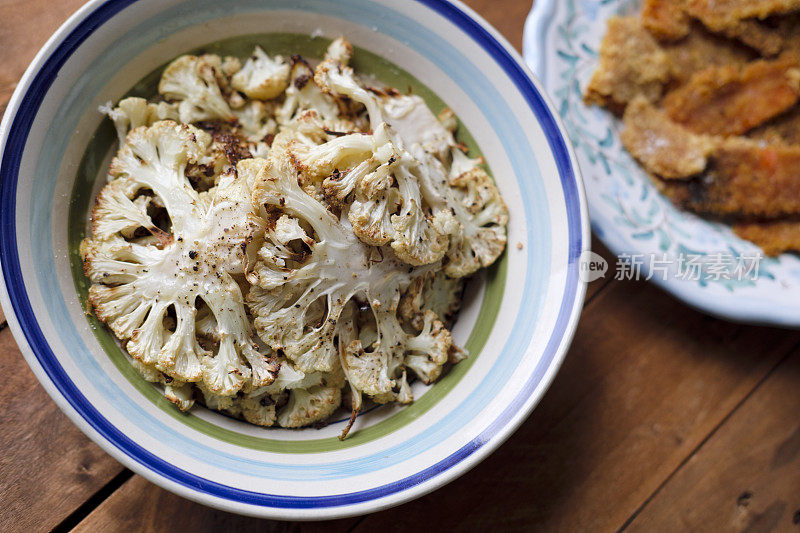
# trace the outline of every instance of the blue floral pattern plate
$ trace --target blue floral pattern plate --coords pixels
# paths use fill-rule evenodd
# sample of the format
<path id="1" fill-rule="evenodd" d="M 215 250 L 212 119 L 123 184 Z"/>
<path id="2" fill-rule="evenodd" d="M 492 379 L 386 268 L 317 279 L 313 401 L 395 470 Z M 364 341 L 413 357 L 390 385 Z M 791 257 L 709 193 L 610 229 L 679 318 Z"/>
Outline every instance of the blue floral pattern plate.
<path id="1" fill-rule="evenodd" d="M 586 106 L 582 100 L 584 90 L 596 67 L 599 47 L 609 18 L 616 15 L 633 15 L 639 12 L 642 0 L 536 0 L 526 23 L 523 47 L 525 61 L 539 78 L 555 104 L 573 143 L 584 179 L 593 231 L 618 257 L 616 265 L 610 265 L 607 276 L 648 279 L 690 305 L 710 314 L 733 320 L 791 327 L 800 326 L 800 260 L 796 255 L 784 254 L 777 258 L 764 257 L 758 247 L 737 237 L 728 226 L 705 220 L 693 214 L 679 210 L 661 195 L 645 173 L 623 148 L 619 138 L 620 122 L 604 110 Z"/>

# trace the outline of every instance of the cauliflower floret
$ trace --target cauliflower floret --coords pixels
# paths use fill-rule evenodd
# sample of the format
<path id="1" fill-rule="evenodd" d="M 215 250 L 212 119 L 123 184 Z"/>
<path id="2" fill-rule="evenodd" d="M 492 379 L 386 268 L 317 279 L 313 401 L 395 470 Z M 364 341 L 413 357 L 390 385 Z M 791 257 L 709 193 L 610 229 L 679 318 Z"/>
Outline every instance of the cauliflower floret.
<path id="1" fill-rule="evenodd" d="M 235 416 L 239 415 L 241 411 L 240 403 L 237 396 L 229 395 L 223 395 L 212 392 L 202 383 L 197 383 L 197 389 L 201 392 L 203 403 L 210 409 L 220 411 L 225 411 Z"/>
<path id="2" fill-rule="evenodd" d="M 279 96 L 287 87 L 289 82 L 290 68 L 289 64 L 285 62 L 281 56 L 270 57 L 257 45 L 253 52 L 241 69 L 232 76 L 231 83 L 233 88 L 242 92 L 250 98 L 266 100 Z"/>
<path id="3" fill-rule="evenodd" d="M 234 75 L 241 70 L 242 66 L 239 58 L 232 56 L 225 56 L 222 60 L 220 71 L 225 78 L 230 78 Z"/>
<path id="4" fill-rule="evenodd" d="M 277 418 L 279 426 L 287 428 L 296 428 L 306 426 L 326 419 L 341 405 L 341 388 L 317 386 L 308 389 L 293 389 L 289 394 L 289 401 L 280 411 Z"/>
<path id="5" fill-rule="evenodd" d="M 174 381 L 164 386 L 164 394 L 167 399 L 178 407 L 181 411 L 186 412 L 194 405 L 193 392 L 192 384 Z"/>
<path id="6" fill-rule="evenodd" d="M 451 163 L 448 176 L 449 180 L 454 180 L 463 174 L 472 170 L 480 165 L 484 165 L 484 161 L 483 157 L 473 158 L 469 158 L 460 148 L 453 148 L 451 151 Z"/>
<path id="7" fill-rule="evenodd" d="M 171 221 L 170 237 L 159 246 L 130 243 L 119 236 L 103 239 L 97 237 L 83 246 L 86 273 L 94 283 L 89 292 L 89 298 L 98 317 L 105 322 L 120 339 L 128 340 L 126 348 L 132 356 L 174 378 L 186 382 L 202 382 L 211 393 L 232 395 L 247 383 L 254 388 L 271 383 L 277 370 L 272 359 L 259 353 L 251 337 L 240 287 L 231 275 L 244 272 L 244 247 L 257 226 L 252 221 L 255 217 L 248 184 L 231 173 L 222 176 L 210 204 L 204 203 L 184 174 L 186 165 L 206 156 L 210 143 L 208 135 L 195 128 L 164 121 L 132 131 L 111 166 L 112 175 L 151 190 L 165 208 Z M 214 353 L 202 347 L 197 338 L 197 299 L 201 300 L 214 316 L 219 343 Z"/>
<path id="8" fill-rule="evenodd" d="M 241 407 L 241 416 L 249 423 L 265 427 L 273 426 L 276 421 L 276 402 L 268 393 L 257 397 L 248 397 L 238 400 Z"/>
<path id="9" fill-rule="evenodd" d="M 420 142 L 425 142 L 439 152 L 446 153 L 449 141 L 440 146 L 413 128 L 399 111 L 397 121 L 412 136 L 407 140 L 391 126 L 386 113 L 375 92 L 362 88 L 351 69 L 329 58 L 317 67 L 314 80 L 327 92 L 345 96 L 364 105 L 368 113 L 373 135 L 373 161 L 381 161 L 376 156 L 380 153 L 392 153 L 385 163 L 393 165 L 390 173 L 386 171 L 375 173 L 372 168 L 352 167 L 361 171 L 345 179 L 336 192 L 340 199 L 352 190 L 356 191 L 349 215 L 357 235 L 368 244 L 379 245 L 391 242 L 391 246 L 401 259 L 413 265 L 430 264 L 444 257 L 449 244 L 448 235 L 458 230 L 450 204 L 442 164 L 425 150 Z M 312 151 L 305 157 L 299 154 L 296 158 L 305 164 L 316 164 L 315 172 L 338 170 L 331 178 L 338 181 L 342 175 L 342 167 L 348 168 L 348 160 L 341 161 L 329 156 L 341 145 L 352 142 L 344 139 L 336 139 Z M 432 129 L 435 138 L 453 138 L 422 103 L 422 107 L 413 113 L 424 118 L 430 115 L 431 123 L 425 129 Z M 422 101 L 392 93 L 385 98 L 411 103 L 414 108 Z M 428 168 L 434 162 L 439 165 L 435 169 Z"/>
<path id="10" fill-rule="evenodd" d="M 329 203 L 343 202 L 350 194 L 354 193 L 348 216 L 354 232 L 366 244 L 377 246 L 389 244 L 400 259 L 414 266 L 432 264 L 444 257 L 449 243 L 447 232 L 451 230 L 452 218 L 443 201 L 428 202 L 432 197 L 420 188 L 420 168 L 416 160 L 390 140 L 391 134 L 385 123 L 381 123 L 373 135 L 351 134 L 333 139 L 321 145 L 299 150 L 292 145 L 292 160 L 300 173 L 327 177 L 322 184 Z"/>
<path id="11" fill-rule="evenodd" d="M 241 133 L 252 143 L 257 143 L 263 141 L 267 135 L 274 135 L 277 131 L 277 124 L 273 117 L 271 106 L 260 101 L 249 101 L 239 109 L 237 109 L 234 113 L 239 123 Z"/>
<path id="12" fill-rule="evenodd" d="M 289 86 L 286 88 L 284 104 L 276 112 L 276 119 L 280 125 L 287 125 L 304 111 L 313 110 L 318 114 L 323 121 L 334 123 L 338 121 L 340 113 L 339 107 L 334 99 L 323 92 L 314 80 L 314 72 L 308 63 L 301 56 L 293 56 L 291 69 Z"/>
<path id="13" fill-rule="evenodd" d="M 387 94 L 379 99 L 383 109 L 383 117 L 404 141 L 405 145 L 410 147 L 418 143 L 424 150 L 442 160 L 448 156 L 455 143 L 452 133 L 448 131 L 430 110 L 422 98 L 416 95 Z"/>
<path id="14" fill-rule="evenodd" d="M 506 205 L 492 179 L 481 167 L 475 167 L 450 180 L 456 202 L 451 202 L 456 213 L 456 217 L 460 224 L 460 230 L 451 236 L 451 246 L 448 252 L 444 271 L 450 277 L 464 277 L 492 264 L 503 252 L 507 242 L 506 225 L 508 221 L 508 211 Z"/>
<path id="15" fill-rule="evenodd" d="M 424 314 L 422 331 L 416 336 L 408 338 L 406 342 L 407 352 L 404 362 L 424 383 L 429 384 L 436 380 L 441 373 L 443 365 L 448 361 L 449 353 L 453 342 L 451 334 L 438 319 L 433 311 L 428 310 Z"/>
<path id="16" fill-rule="evenodd" d="M 160 120 L 178 120 L 179 115 L 177 106 L 166 102 L 148 103 L 145 99 L 136 97 L 129 97 L 120 101 L 114 108 L 110 101 L 99 108 L 100 112 L 107 115 L 113 122 L 117 133 L 120 146 L 124 143 L 129 131 L 141 126 L 149 126 Z"/>
<path id="17" fill-rule="evenodd" d="M 186 55 L 178 58 L 167 66 L 160 81 L 158 90 L 166 99 L 178 101 L 178 110 L 181 123 L 189 123 L 206 120 L 231 120 L 235 118 L 222 93 L 218 79 L 222 65 L 219 56 L 213 55 L 194 56 Z"/>
<path id="18" fill-rule="evenodd" d="M 258 389 L 252 392 L 249 396 L 257 396 L 264 393 L 272 395 L 277 395 L 284 391 L 299 388 L 307 389 L 313 386 L 319 385 L 326 381 L 327 374 L 322 372 L 304 372 L 297 369 L 288 361 L 285 360 L 280 362 L 280 368 L 274 381 L 269 385 Z"/>
<path id="19" fill-rule="evenodd" d="M 396 384 L 390 392 L 377 395 L 372 398 L 376 403 L 383 404 L 395 402 L 402 404 L 411 404 L 414 400 L 413 394 L 407 380 L 407 373 L 404 368 L 400 377 L 395 380 Z"/>
<path id="20" fill-rule="evenodd" d="M 326 51 L 325 59 L 331 59 L 346 66 L 352 57 L 353 53 L 353 46 L 343 37 L 339 37 L 331 42 Z"/>
<path id="21" fill-rule="evenodd" d="M 314 82 L 324 93 L 340 100 L 345 100 L 349 99 L 365 107 L 369 117 L 369 123 L 371 131 L 376 131 L 379 126 L 385 122 L 381 109 L 374 94 L 366 90 L 356 79 L 352 68 L 337 60 L 338 52 L 329 52 L 324 61 L 319 64 L 314 71 Z"/>
<path id="22" fill-rule="evenodd" d="M 454 135 L 458 127 L 458 120 L 455 114 L 452 109 L 448 107 L 444 109 L 437 115 L 437 119 L 442 126 L 449 132 Z"/>
<path id="23" fill-rule="evenodd" d="M 404 324 L 408 324 L 418 331 L 423 329 L 423 315 L 425 310 L 433 311 L 440 320 L 446 325 L 452 324 L 461 306 L 465 283 L 464 278 L 451 278 L 442 271 L 438 271 L 422 277 L 416 278 L 402 296 L 399 307 L 399 314 Z"/>
<path id="24" fill-rule="evenodd" d="M 126 179 L 118 179 L 110 182 L 99 194 L 91 215 L 92 235 L 101 239 L 107 239 L 118 233 L 122 234 L 126 237 L 131 237 L 137 228 L 144 228 L 154 235 L 163 236 L 163 231 L 156 227 L 147 211 L 151 199 L 146 196 L 135 197 L 141 188 L 134 180 Z"/>

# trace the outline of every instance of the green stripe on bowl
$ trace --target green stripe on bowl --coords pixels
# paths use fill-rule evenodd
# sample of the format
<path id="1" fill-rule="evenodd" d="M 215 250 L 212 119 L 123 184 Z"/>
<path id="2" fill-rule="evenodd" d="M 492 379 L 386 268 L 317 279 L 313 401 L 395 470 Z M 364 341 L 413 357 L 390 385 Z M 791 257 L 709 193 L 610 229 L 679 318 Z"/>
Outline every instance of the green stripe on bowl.
<path id="1" fill-rule="evenodd" d="M 100 345 L 123 376 L 146 398 L 169 416 L 195 430 L 224 442 L 256 450 L 280 453 L 320 453 L 361 445 L 394 432 L 426 413 L 454 388 L 474 363 L 484 346 L 497 318 L 505 287 L 508 260 L 506 254 L 488 270 L 484 295 L 477 321 L 465 345 L 471 357 L 456 365 L 421 397 L 392 416 L 371 426 L 357 429 L 343 442 L 334 437 L 309 440 L 279 440 L 244 434 L 218 426 L 191 413 L 182 413 L 160 393 L 156 387 L 144 380 L 132 366 L 113 335 L 88 309 L 87 299 L 90 283 L 84 274 L 78 247 L 87 234 L 87 220 L 96 178 L 105 174 L 102 163 L 113 148 L 117 137 L 110 121 L 104 120 L 95 132 L 83 156 L 71 196 L 68 225 L 70 260 L 74 284 L 80 301 L 84 303 L 87 319 Z M 247 57 L 257 43 L 272 55 L 299 54 L 310 58 L 323 56 L 330 40 L 302 35 L 281 33 L 243 36 L 220 41 L 186 53 L 209 53 Z M 403 90 L 407 88 L 424 99 L 436 114 L 447 106 L 442 100 L 416 78 L 387 60 L 360 48 L 356 48 L 352 64 L 357 72 L 371 76 L 383 83 Z M 127 95 L 149 98 L 155 93 L 164 64 L 134 85 Z M 468 146 L 472 158 L 482 154 L 472 136 L 461 123 L 457 139 Z M 264 428 L 264 434 L 268 435 L 270 428 Z"/>

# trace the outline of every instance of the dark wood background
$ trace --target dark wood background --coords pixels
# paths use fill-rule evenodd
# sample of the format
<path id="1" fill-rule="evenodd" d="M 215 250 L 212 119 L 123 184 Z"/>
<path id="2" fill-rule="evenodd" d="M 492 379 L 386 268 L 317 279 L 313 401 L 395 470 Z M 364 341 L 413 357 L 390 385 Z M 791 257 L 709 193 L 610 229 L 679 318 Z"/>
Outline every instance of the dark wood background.
<path id="1" fill-rule="evenodd" d="M 74 427 L 48 397 L 27 366 L 0 314 L 0 531 L 222 531 L 391 531 L 403 529 L 481 531 L 491 530 L 598 531 L 800 531 L 800 332 L 738 325 L 703 316 L 644 282 L 601 280 L 591 284 L 576 338 L 564 365 L 541 404 L 515 434 L 487 460 L 456 481 L 417 501 L 369 516 L 318 523 L 284 523 L 250 519 L 206 508 L 168 493 L 121 466 Z M 51 33 L 82 4 L 82 0 L 0 0 L 0 107 L 2 111 L 24 69 Z M 531 0 L 470 0 L 466 1 L 519 48 Z M 602 245 L 594 241 L 595 250 L 614 262 Z"/>

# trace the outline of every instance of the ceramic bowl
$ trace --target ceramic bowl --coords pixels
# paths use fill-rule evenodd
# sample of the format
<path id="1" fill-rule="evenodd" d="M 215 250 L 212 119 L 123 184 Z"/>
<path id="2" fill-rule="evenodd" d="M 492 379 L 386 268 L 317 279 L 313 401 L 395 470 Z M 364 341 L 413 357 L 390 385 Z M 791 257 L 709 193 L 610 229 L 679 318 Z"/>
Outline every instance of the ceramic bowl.
<path id="1" fill-rule="evenodd" d="M 235 0 L 93 0 L 56 31 L 27 70 L 11 100 L 0 130 L 3 151 L 0 181 L 0 256 L 3 276 L 2 305 L 16 339 L 39 380 L 76 425 L 123 464 L 157 484 L 186 497 L 225 510 L 269 518 L 318 519 L 367 513 L 406 501 L 441 486 L 478 463 L 507 438 L 536 405 L 558 369 L 574 331 L 586 288 L 579 276 L 578 257 L 588 246 L 588 224 L 579 172 L 559 120 L 518 55 L 499 34 L 463 5 L 437 0 L 398 2 L 390 0 Z M 321 429 L 286 430 L 258 428 L 201 408 L 182 415 L 134 372 L 107 330 L 84 312 L 86 285 L 76 247 L 86 230 L 87 210 L 115 147 L 113 129 L 96 109 L 127 94 L 151 93 L 160 67 L 182 53 L 201 50 L 247 54 L 257 42 L 268 51 L 320 57 L 330 39 L 345 34 L 357 48 L 355 68 L 383 81 L 421 94 L 435 110 L 449 105 L 460 118 L 462 139 L 477 153 L 482 151 L 511 212 L 508 252 L 492 269 L 470 283 L 466 304 L 454 330 L 455 339 L 472 353 L 434 386 L 415 385 L 415 403 L 406 407 L 385 406 L 361 415 L 346 441 L 337 440 L 343 420 Z"/>
<path id="2" fill-rule="evenodd" d="M 599 47 L 605 32 L 607 19 L 616 15 L 634 15 L 640 12 L 642 0 L 536 0 L 526 23 L 523 48 L 526 61 L 553 99 L 573 143 L 585 182 L 593 232 L 620 258 L 616 265 L 611 265 L 607 274 L 623 278 L 637 277 L 651 280 L 676 297 L 705 312 L 730 320 L 794 327 L 800 326 L 800 257 L 787 253 L 777 258 L 765 258 L 758 247 L 737 237 L 727 225 L 712 222 L 677 208 L 658 192 L 645 173 L 623 148 L 619 138 L 621 123 L 605 110 L 584 105 L 582 95 L 597 65 Z"/>

